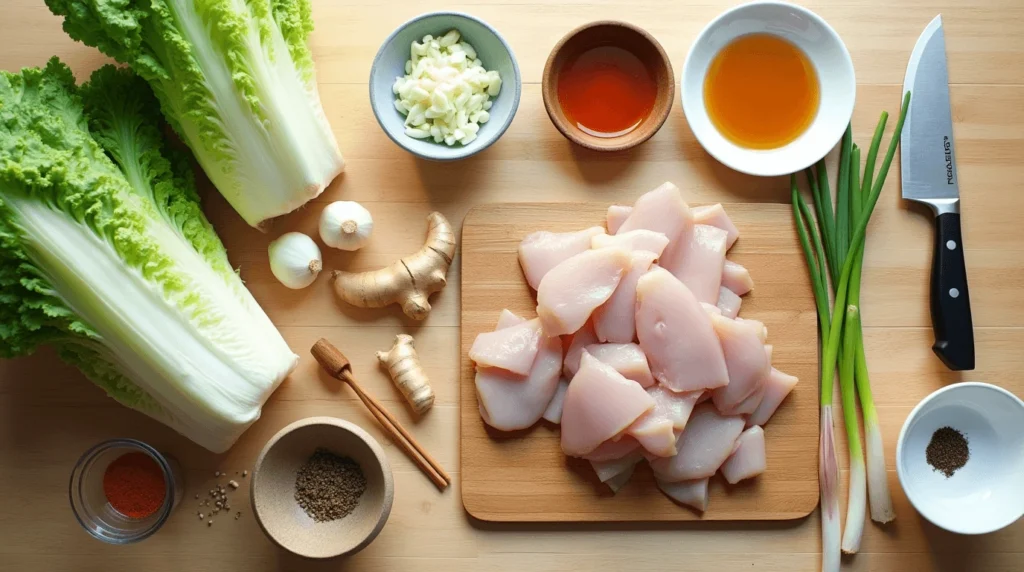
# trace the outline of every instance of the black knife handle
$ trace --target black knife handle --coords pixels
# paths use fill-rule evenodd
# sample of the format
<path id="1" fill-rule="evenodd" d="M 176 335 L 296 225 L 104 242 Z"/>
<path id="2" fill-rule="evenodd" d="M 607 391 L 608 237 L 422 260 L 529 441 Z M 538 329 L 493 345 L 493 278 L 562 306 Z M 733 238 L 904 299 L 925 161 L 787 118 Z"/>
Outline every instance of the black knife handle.
<path id="1" fill-rule="evenodd" d="M 931 312 L 935 338 L 933 350 L 946 366 L 954 371 L 973 370 L 975 365 L 974 339 L 963 244 L 959 214 L 946 212 L 936 216 L 936 240 L 931 283 Z"/>

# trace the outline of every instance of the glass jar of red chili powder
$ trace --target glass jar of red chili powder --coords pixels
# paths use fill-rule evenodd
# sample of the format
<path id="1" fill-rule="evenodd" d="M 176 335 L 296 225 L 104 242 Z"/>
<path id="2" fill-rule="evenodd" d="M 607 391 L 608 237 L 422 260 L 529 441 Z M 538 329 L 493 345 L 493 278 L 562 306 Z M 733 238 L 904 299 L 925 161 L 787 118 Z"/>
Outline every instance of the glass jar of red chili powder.
<path id="1" fill-rule="evenodd" d="M 72 508 L 79 523 L 95 538 L 114 544 L 125 544 L 140 541 L 155 533 L 164 523 L 183 496 L 184 488 L 180 468 L 175 460 L 162 454 L 147 444 L 131 439 L 115 439 L 98 444 L 83 455 L 72 472 L 69 491 Z"/>

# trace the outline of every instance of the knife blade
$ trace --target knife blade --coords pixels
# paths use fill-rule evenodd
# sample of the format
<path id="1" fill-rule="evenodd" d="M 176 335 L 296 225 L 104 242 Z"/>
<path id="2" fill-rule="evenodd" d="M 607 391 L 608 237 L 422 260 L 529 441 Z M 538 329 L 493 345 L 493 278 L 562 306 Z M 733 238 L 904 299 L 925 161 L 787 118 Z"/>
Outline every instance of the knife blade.
<path id="1" fill-rule="evenodd" d="M 972 370 L 975 363 L 973 328 L 960 220 L 960 196 L 956 160 L 943 23 L 940 14 L 932 20 L 921 34 L 910 57 L 904 83 L 904 92 L 911 91 L 911 99 L 901 138 L 901 181 L 903 198 L 928 205 L 935 215 L 936 226 L 934 252 L 931 277 L 931 313 L 935 338 L 933 351 L 951 370 Z"/>

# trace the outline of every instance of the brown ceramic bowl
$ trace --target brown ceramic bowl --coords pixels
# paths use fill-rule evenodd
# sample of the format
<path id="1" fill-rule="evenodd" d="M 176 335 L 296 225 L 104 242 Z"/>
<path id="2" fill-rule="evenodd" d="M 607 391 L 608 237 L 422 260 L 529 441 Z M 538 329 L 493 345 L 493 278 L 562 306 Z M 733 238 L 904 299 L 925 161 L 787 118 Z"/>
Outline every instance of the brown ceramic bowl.
<path id="1" fill-rule="evenodd" d="M 370 544 L 385 525 L 391 510 L 393 499 L 393 478 L 390 465 L 380 444 L 366 432 L 352 423 L 332 417 L 312 417 L 297 421 L 285 427 L 268 441 L 256 461 L 251 482 L 251 500 L 258 524 L 272 541 L 286 550 L 303 557 L 320 559 L 353 554 Z M 344 518 L 327 522 L 314 522 L 294 500 L 296 473 L 317 448 L 323 447 L 338 455 L 350 457 L 359 464 L 367 480 L 366 489 L 354 511 Z"/>
<path id="2" fill-rule="evenodd" d="M 576 28 L 560 40 L 553 49 L 546 63 L 542 80 L 542 93 L 546 111 L 556 128 L 569 140 L 586 148 L 601 151 L 618 151 L 631 148 L 642 143 L 651 137 L 661 128 L 668 116 L 674 100 L 675 83 L 674 76 L 668 56 L 660 44 L 647 32 L 631 24 L 617 21 L 597 21 Z M 649 116 L 633 131 L 616 137 L 600 137 L 584 132 L 568 120 L 558 100 L 557 83 L 562 66 L 569 60 L 586 50 L 599 46 L 618 46 L 635 54 L 651 71 L 657 84 L 657 92 L 654 106 Z"/>

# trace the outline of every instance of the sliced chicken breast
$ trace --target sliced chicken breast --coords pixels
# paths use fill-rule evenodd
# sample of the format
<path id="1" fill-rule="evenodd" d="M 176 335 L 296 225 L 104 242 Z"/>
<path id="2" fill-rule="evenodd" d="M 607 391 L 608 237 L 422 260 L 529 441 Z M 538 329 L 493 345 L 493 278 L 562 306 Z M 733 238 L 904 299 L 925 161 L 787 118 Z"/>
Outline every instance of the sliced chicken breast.
<path id="1" fill-rule="evenodd" d="M 631 206 L 617 205 L 613 205 L 608 208 L 606 219 L 607 232 L 615 235 L 623 223 L 629 216 L 633 209 Z"/>
<path id="2" fill-rule="evenodd" d="M 561 419 L 565 393 L 568 387 L 568 382 L 564 377 L 559 380 L 555 393 L 547 407 L 542 415 L 544 419 L 554 424 L 560 424 Z"/>
<path id="3" fill-rule="evenodd" d="M 539 231 L 527 235 L 519 245 L 519 261 L 527 281 L 531 288 L 537 290 L 545 274 L 559 264 L 573 256 L 591 248 L 591 238 L 596 235 L 603 234 L 604 229 L 596 226 L 579 231 L 563 233 L 555 233 L 544 231 Z"/>
<path id="4" fill-rule="evenodd" d="M 608 486 L 611 491 L 616 494 L 622 489 L 632 476 L 635 470 L 635 465 L 632 465 L 622 472 L 604 482 L 604 484 Z"/>
<path id="5" fill-rule="evenodd" d="M 755 425 L 765 425 L 774 414 L 783 401 L 798 383 L 797 378 L 772 368 L 770 373 L 764 384 L 765 390 L 761 401 L 758 406 L 748 419 L 748 426 Z"/>
<path id="6" fill-rule="evenodd" d="M 510 431 L 528 428 L 538 421 L 548 408 L 557 390 L 562 361 L 562 348 L 560 339 L 556 337 L 545 337 L 542 333 L 536 358 L 528 374 L 524 376 L 515 374 L 503 369 L 483 367 L 477 369 L 475 383 L 481 415 L 485 423 L 499 430 Z M 499 320 L 499 327 L 511 328 L 517 326 L 516 322 L 523 323 L 518 316 L 506 311 Z"/>
<path id="7" fill-rule="evenodd" d="M 640 277 L 648 271 L 656 259 L 656 255 L 651 251 L 633 251 L 630 268 L 620 282 L 618 287 L 608 300 L 594 311 L 593 316 L 594 329 L 598 339 L 603 342 L 624 343 L 633 342 L 636 337 L 636 325 L 635 321 L 636 305 L 636 285 Z"/>
<path id="8" fill-rule="evenodd" d="M 652 413 L 652 411 L 648 411 L 627 428 L 626 433 L 636 439 L 646 451 L 657 457 L 670 457 L 676 453 L 676 434 L 674 430 L 672 420 Z"/>
<path id="9" fill-rule="evenodd" d="M 585 347 L 594 344 L 598 342 L 594 329 L 592 321 L 588 321 L 582 328 L 573 335 L 566 352 L 563 369 L 563 373 L 567 379 L 571 380 L 579 368 L 580 358 Z"/>
<path id="10" fill-rule="evenodd" d="M 696 207 L 692 208 L 693 215 L 695 224 L 700 224 L 712 226 L 726 231 L 728 236 L 726 245 L 727 249 L 732 247 L 739 236 L 739 231 L 729 217 L 721 204 Z"/>
<path id="11" fill-rule="evenodd" d="M 760 426 L 754 426 L 745 430 L 738 438 L 735 450 L 721 467 L 721 471 L 728 483 L 735 484 L 746 479 L 752 478 L 766 471 L 766 452 L 764 432 Z"/>
<path id="12" fill-rule="evenodd" d="M 652 387 L 655 383 L 646 356 L 640 346 L 634 343 L 626 344 L 591 344 L 586 347 L 586 351 L 602 362 L 612 367 L 626 378 L 635 381 L 645 388 Z"/>
<path id="13" fill-rule="evenodd" d="M 619 234 L 600 234 L 593 237 L 591 241 L 592 248 L 618 247 L 633 251 L 648 251 L 654 253 L 656 259 L 660 256 L 669 243 L 669 238 L 662 233 L 644 229 L 639 229 Z"/>
<path id="14" fill-rule="evenodd" d="M 712 398 L 715 405 L 721 411 L 732 411 L 742 402 L 760 389 L 762 382 L 767 378 L 770 371 L 770 363 L 767 358 L 765 347 L 758 335 L 759 328 L 755 325 L 718 316 L 712 316 L 711 321 L 722 346 L 729 378 L 728 384 L 713 391 Z"/>
<path id="15" fill-rule="evenodd" d="M 724 287 L 720 287 L 717 305 L 723 316 L 734 319 L 738 316 L 742 303 L 742 298 L 729 289 Z"/>
<path id="16" fill-rule="evenodd" d="M 744 418 L 736 416 L 723 416 L 710 404 L 703 404 L 695 408 L 686 427 L 680 435 L 676 445 L 678 451 L 675 456 L 651 461 L 651 466 L 657 478 L 669 482 L 674 482 L 711 477 L 732 453 L 736 440 L 744 429 Z"/>
<path id="17" fill-rule="evenodd" d="M 686 285 L 701 302 L 714 304 L 718 301 L 727 247 L 727 232 L 715 227 L 699 224 L 690 227 L 689 232 L 682 235 L 679 241 L 680 246 L 676 259 L 664 257 L 660 264 Z"/>
<path id="18" fill-rule="evenodd" d="M 632 264 L 632 252 L 614 247 L 585 251 L 566 260 L 546 273 L 537 290 L 537 312 L 545 332 L 549 335 L 560 335 L 574 333 L 584 325 L 594 310 L 609 299 Z"/>
<path id="19" fill-rule="evenodd" d="M 540 319 L 533 319 L 513 326 L 478 334 L 469 352 L 469 357 L 480 367 L 499 368 L 520 375 L 525 375 L 529 373 L 537 355 L 541 337 Z"/>
<path id="20" fill-rule="evenodd" d="M 590 461 L 600 481 L 605 482 L 622 473 L 630 470 L 638 463 L 643 460 L 643 456 L 639 451 L 635 450 L 623 457 L 607 461 Z"/>
<path id="21" fill-rule="evenodd" d="M 601 362 L 584 351 L 579 369 L 566 391 L 561 426 L 561 447 L 566 455 L 579 457 L 590 453 L 605 441 L 617 436 L 645 412 L 654 407 L 654 401 L 639 384 L 624 377 L 611 367 Z"/>
<path id="22" fill-rule="evenodd" d="M 678 392 L 695 391 L 720 387 L 729 383 L 723 351 L 711 322 L 712 318 L 686 286 L 664 269 L 654 268 L 639 279 L 637 287 L 637 304 L 636 313 L 637 333 L 640 345 L 648 359 L 654 377 L 669 389 Z"/>
<path id="23" fill-rule="evenodd" d="M 690 507 L 702 512 L 707 510 L 709 503 L 709 478 L 675 482 L 669 482 L 656 479 L 657 486 L 666 496 L 679 503 Z"/>
<path id="24" fill-rule="evenodd" d="M 678 260 L 677 252 L 681 249 L 680 238 L 688 233 L 693 224 L 693 217 L 678 188 L 674 184 L 667 182 L 638 198 L 629 215 L 615 233 L 620 234 L 639 229 L 644 229 L 662 233 L 671 240 L 661 257 L 663 261 Z"/>
<path id="25" fill-rule="evenodd" d="M 729 260 L 725 260 L 723 267 L 723 272 L 721 281 L 721 285 L 731 290 L 739 296 L 743 296 L 752 290 L 754 285 L 748 270 L 743 266 Z"/>
<path id="26" fill-rule="evenodd" d="M 622 458 L 630 454 L 641 450 L 641 444 L 634 438 L 627 435 L 621 435 L 603 442 L 599 446 L 589 453 L 583 456 L 584 459 L 592 461 L 611 461 Z"/>

